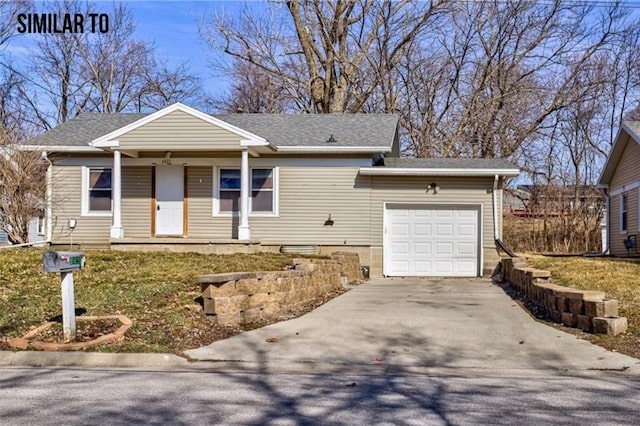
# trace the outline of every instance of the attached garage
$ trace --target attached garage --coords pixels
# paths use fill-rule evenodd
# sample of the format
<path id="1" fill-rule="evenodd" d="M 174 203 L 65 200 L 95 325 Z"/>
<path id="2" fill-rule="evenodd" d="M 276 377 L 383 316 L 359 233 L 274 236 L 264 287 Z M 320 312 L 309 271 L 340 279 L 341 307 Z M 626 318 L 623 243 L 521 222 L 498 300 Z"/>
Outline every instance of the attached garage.
<path id="1" fill-rule="evenodd" d="M 481 275 L 482 210 L 480 205 L 403 204 L 389 203 L 385 205 L 384 218 L 384 276 L 444 276 L 471 277 Z"/>

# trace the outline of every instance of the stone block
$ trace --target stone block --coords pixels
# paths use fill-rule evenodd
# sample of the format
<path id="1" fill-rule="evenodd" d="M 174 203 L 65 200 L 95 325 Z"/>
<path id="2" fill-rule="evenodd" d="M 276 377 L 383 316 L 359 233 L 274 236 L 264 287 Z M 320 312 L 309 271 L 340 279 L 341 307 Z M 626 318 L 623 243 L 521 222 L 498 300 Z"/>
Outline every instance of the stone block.
<path id="1" fill-rule="evenodd" d="M 618 317 L 618 301 L 615 299 L 604 299 L 602 300 L 588 300 L 584 302 L 585 306 L 585 314 L 592 317 Z"/>
<path id="2" fill-rule="evenodd" d="M 269 300 L 270 295 L 266 293 L 255 293 L 245 298 L 241 306 L 241 310 L 245 310 L 264 307 L 263 306 L 270 301 Z"/>
<path id="3" fill-rule="evenodd" d="M 562 323 L 562 312 L 557 310 L 551 309 L 550 308 L 548 316 L 550 320 L 555 323 Z"/>
<path id="4" fill-rule="evenodd" d="M 253 308 L 251 309 L 247 309 L 241 312 L 240 316 L 242 324 L 252 324 L 259 323 L 263 321 L 262 310 L 259 308 Z"/>
<path id="5" fill-rule="evenodd" d="M 280 305 L 273 303 L 269 303 L 264 305 L 261 311 L 262 311 L 262 319 L 265 320 L 270 320 L 277 319 L 279 315 L 280 315 L 282 310 Z"/>
<path id="6" fill-rule="evenodd" d="M 557 309 L 561 312 L 569 312 L 568 301 L 568 299 L 563 296 L 556 296 L 556 303 Z"/>
<path id="7" fill-rule="evenodd" d="M 531 270 L 527 272 L 527 275 L 531 278 L 535 278 L 548 279 L 552 276 L 551 275 L 550 271 L 541 270 L 535 269 L 531 269 Z"/>
<path id="8" fill-rule="evenodd" d="M 593 300 L 600 300 L 605 298 L 605 293 L 600 291 L 589 290 L 585 290 L 573 289 L 568 288 L 562 291 L 562 295 L 566 298 L 572 299 Z"/>
<path id="9" fill-rule="evenodd" d="M 204 313 L 209 314 L 223 315 L 237 313 L 240 309 L 240 305 L 238 304 L 238 300 L 237 295 L 233 297 L 226 297 L 208 298 L 204 298 Z"/>
<path id="10" fill-rule="evenodd" d="M 231 273 L 225 273 L 215 274 L 203 275 L 199 277 L 199 282 L 206 284 L 217 284 L 221 285 L 229 281 L 234 281 L 242 279 L 253 278 L 257 277 L 255 272 L 233 272 Z"/>
<path id="11" fill-rule="evenodd" d="M 227 315 L 217 314 L 215 316 L 216 324 L 225 326 L 226 325 L 238 325 L 242 322 L 242 318 L 239 313 L 235 313 L 233 314 L 225 314 Z"/>
<path id="12" fill-rule="evenodd" d="M 556 310 L 558 309 L 557 300 L 556 296 L 552 293 L 547 293 L 545 296 L 545 306 L 551 310 Z"/>
<path id="13" fill-rule="evenodd" d="M 598 317 L 593 317 L 593 332 L 597 334 L 618 335 L 618 334 L 626 332 L 628 326 L 626 317 L 614 317 L 610 318 Z"/>
<path id="14" fill-rule="evenodd" d="M 577 328 L 583 331 L 591 333 L 593 330 L 593 326 L 592 317 L 585 315 L 578 315 L 577 326 Z"/>
<path id="15" fill-rule="evenodd" d="M 259 280 L 256 278 L 251 278 L 247 279 L 243 279 L 236 281 L 235 287 L 236 291 L 236 294 L 243 294 L 248 295 L 256 293 L 260 291 L 258 287 L 259 282 L 264 282 L 264 280 Z"/>
<path id="16" fill-rule="evenodd" d="M 568 299 L 568 304 L 569 312 L 574 313 L 572 314 L 580 315 L 584 314 L 584 304 L 582 299 Z"/>
<path id="17" fill-rule="evenodd" d="M 579 315 L 568 312 L 562 312 L 561 316 L 561 320 L 562 324 L 568 327 L 577 327 L 578 316 Z"/>

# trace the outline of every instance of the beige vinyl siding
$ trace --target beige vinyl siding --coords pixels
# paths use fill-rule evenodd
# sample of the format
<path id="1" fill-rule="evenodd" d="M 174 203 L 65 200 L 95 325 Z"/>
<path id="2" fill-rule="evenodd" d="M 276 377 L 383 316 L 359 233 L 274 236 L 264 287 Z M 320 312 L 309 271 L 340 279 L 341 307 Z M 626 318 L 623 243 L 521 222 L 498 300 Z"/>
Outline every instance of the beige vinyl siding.
<path id="1" fill-rule="evenodd" d="M 621 156 L 611 180 L 610 187 L 611 191 L 614 191 L 624 185 L 640 180 L 640 145 L 633 140 L 626 136 L 628 139 L 626 146 Z"/>
<path id="2" fill-rule="evenodd" d="M 232 150 L 238 148 L 241 139 L 238 135 L 181 111 L 175 111 L 129 132 L 117 138 L 120 144 L 120 148 L 124 150 L 148 150 L 152 149 L 158 151 L 189 150 Z"/>
<path id="3" fill-rule="evenodd" d="M 621 224 L 620 215 L 621 198 L 623 194 L 619 194 L 611 197 L 610 202 L 610 236 L 611 254 L 618 256 L 627 256 L 627 252 L 623 242 L 629 235 L 637 235 L 637 239 L 640 239 L 640 232 L 638 229 L 638 187 L 624 193 L 628 196 L 627 205 L 628 209 L 627 214 L 627 228 L 626 232 L 622 232 L 620 228 Z"/>
<path id="4" fill-rule="evenodd" d="M 616 256 L 627 256 L 627 250 L 625 249 L 623 241 L 629 235 L 640 235 L 638 228 L 638 187 L 624 192 L 628 197 L 627 232 L 621 232 L 620 213 L 620 202 L 622 194 L 613 195 L 610 199 L 609 210 L 610 215 L 609 220 L 609 230 L 610 252 Z M 629 136 L 625 136 L 628 138 L 626 146 L 621 156 L 611 180 L 610 187 L 611 192 L 620 190 L 626 185 L 640 181 L 640 172 L 638 166 L 640 163 L 640 145 L 633 140 Z"/>
<path id="5" fill-rule="evenodd" d="M 371 200 L 371 246 L 383 246 L 383 224 L 384 202 L 435 204 L 482 204 L 482 216 L 483 248 L 495 248 L 495 243 L 493 237 L 493 204 L 492 195 L 486 190 L 493 189 L 493 178 L 480 178 L 422 177 L 373 177 Z M 426 190 L 431 182 L 436 182 L 441 189 L 436 195 Z"/>
<path id="6" fill-rule="evenodd" d="M 67 244 L 71 241 L 71 237 L 68 226 L 68 221 L 71 217 L 77 220 L 77 225 L 72 234 L 73 244 L 108 244 L 112 220 L 112 216 L 82 216 L 81 206 L 82 194 L 82 166 L 54 166 L 52 171 L 53 183 L 52 214 L 52 242 L 59 244 Z"/>
<path id="7" fill-rule="evenodd" d="M 370 189 L 366 181 L 362 182 L 358 174 L 358 168 L 342 167 L 280 167 L 279 172 L 279 218 L 261 217 L 250 217 L 252 237 L 260 239 L 267 243 L 345 245 L 369 245 L 370 225 Z M 330 214 L 334 222 L 333 226 L 324 226 Z"/>
<path id="8" fill-rule="evenodd" d="M 212 217 L 213 181 L 213 167 L 209 166 L 201 167 L 188 167 L 187 177 L 188 187 L 188 236 L 194 238 L 225 239 L 237 238 L 237 227 L 238 219 L 229 217 Z"/>
<path id="9" fill-rule="evenodd" d="M 369 245 L 369 187 L 360 185 L 356 186 L 358 169 L 337 167 L 279 167 L 279 217 L 250 215 L 251 237 L 267 244 Z M 237 225 L 240 218 L 229 216 L 212 216 L 213 167 L 189 167 L 188 179 L 189 185 L 189 236 L 196 238 L 237 238 Z M 330 213 L 334 226 L 323 226 Z"/>
<path id="10" fill-rule="evenodd" d="M 151 189 L 152 167 L 148 166 L 138 166 L 134 167 L 122 167 L 122 224 L 125 238 L 147 238 L 151 237 Z"/>

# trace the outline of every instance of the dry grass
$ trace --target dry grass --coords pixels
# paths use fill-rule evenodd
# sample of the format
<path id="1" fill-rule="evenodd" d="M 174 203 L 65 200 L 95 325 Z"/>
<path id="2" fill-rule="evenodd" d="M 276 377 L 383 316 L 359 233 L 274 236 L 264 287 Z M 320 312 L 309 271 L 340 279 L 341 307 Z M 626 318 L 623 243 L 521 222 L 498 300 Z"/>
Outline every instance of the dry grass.
<path id="1" fill-rule="evenodd" d="M 603 290 L 608 298 L 617 299 L 619 303 L 619 315 L 627 317 L 629 324 L 628 332 L 619 336 L 599 336 L 587 335 L 583 337 L 608 348 L 640 358 L 640 260 L 636 259 L 571 257 L 548 257 L 537 255 L 527 255 L 526 258 L 537 268 L 551 271 L 554 282 L 566 286 L 583 289 Z"/>
<path id="2" fill-rule="evenodd" d="M 292 257 L 280 254 L 232 255 L 216 255 L 103 251 L 86 251 L 87 263 L 84 269 L 74 273 L 76 309 L 85 309 L 87 315 L 123 314 L 135 322 L 122 342 L 92 349 L 102 351 L 131 352 L 175 352 L 203 345 L 235 333 L 241 330 L 216 327 L 210 318 L 204 315 L 197 301 L 201 291 L 196 277 L 201 274 L 237 271 L 279 270 L 292 262 Z M 60 274 L 46 274 L 42 272 L 42 249 L 14 249 L 0 251 L 0 337 L 20 337 L 33 328 L 61 314 Z"/>

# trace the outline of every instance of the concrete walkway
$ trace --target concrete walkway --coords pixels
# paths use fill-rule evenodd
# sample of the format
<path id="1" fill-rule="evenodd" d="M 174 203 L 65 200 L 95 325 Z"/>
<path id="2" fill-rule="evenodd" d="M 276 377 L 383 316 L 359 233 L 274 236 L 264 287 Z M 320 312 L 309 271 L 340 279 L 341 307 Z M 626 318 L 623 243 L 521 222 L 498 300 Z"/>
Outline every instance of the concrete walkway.
<path id="1" fill-rule="evenodd" d="M 640 360 L 603 349 L 550 326 L 535 321 L 499 288 L 487 280 L 473 279 L 405 279 L 373 279 L 302 317 L 241 334 L 198 349 L 187 351 L 188 356 L 197 361 L 240 361 L 261 366 L 296 365 L 312 370 L 307 362 L 322 365 L 379 365 L 399 368 L 403 370 L 432 368 L 449 369 L 563 371 L 617 370 L 640 373 Z"/>

